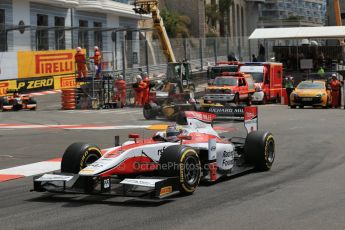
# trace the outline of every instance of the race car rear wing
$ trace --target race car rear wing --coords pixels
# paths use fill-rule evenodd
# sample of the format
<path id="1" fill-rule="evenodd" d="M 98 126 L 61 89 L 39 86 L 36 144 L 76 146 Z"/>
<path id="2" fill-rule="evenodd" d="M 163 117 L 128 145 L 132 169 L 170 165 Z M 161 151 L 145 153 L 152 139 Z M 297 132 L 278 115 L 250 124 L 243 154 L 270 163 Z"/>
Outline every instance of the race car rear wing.
<path id="1" fill-rule="evenodd" d="M 184 121 L 177 124 L 184 125 L 188 125 L 199 130 L 206 129 L 210 128 L 213 121 L 219 119 L 228 118 L 236 120 L 240 119 L 244 121 L 244 126 L 248 133 L 258 130 L 258 106 L 226 106 L 213 106 L 209 107 L 207 112 L 201 111 L 203 112 L 197 111 L 184 111 Z"/>
<path id="2" fill-rule="evenodd" d="M 229 119 L 234 120 L 243 120 L 248 133 L 252 131 L 258 130 L 258 107 L 256 106 L 243 106 L 239 105 L 235 106 L 231 105 L 226 105 L 224 106 L 211 106 L 206 108 L 206 112 L 215 114 L 216 116 L 215 120 Z"/>

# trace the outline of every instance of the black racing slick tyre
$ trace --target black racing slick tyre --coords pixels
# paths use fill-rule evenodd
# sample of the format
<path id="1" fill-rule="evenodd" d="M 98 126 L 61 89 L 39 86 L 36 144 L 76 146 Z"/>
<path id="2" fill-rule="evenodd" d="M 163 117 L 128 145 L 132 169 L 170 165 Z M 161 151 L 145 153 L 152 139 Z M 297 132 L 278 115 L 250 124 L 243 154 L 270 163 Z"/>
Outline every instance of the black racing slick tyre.
<path id="1" fill-rule="evenodd" d="M 250 94 L 249 93 L 246 103 L 247 106 L 251 106 L 252 104 L 252 95 Z"/>
<path id="2" fill-rule="evenodd" d="M 186 195 L 190 195 L 194 192 L 199 184 L 201 176 L 201 166 L 199 157 L 196 151 L 189 147 L 178 145 L 170 146 L 165 149 L 162 154 L 159 161 L 159 175 L 163 177 L 177 177 L 179 190 L 182 194 Z"/>
<path id="3" fill-rule="evenodd" d="M 178 113 L 177 114 L 175 118 L 176 123 L 179 125 L 187 125 L 187 119 L 184 112 L 182 111 L 181 111 Z"/>
<path id="4" fill-rule="evenodd" d="M 102 154 L 100 150 L 96 145 L 84 143 L 73 143 L 65 150 L 61 163 L 61 172 L 64 173 L 71 173 L 76 174 L 80 172 L 80 170 L 81 170 L 97 160 L 101 157 L 102 157 Z"/>
<path id="5" fill-rule="evenodd" d="M 237 94 L 236 93 L 233 101 L 236 105 L 239 105 L 240 101 L 239 95 Z"/>
<path id="6" fill-rule="evenodd" d="M 249 133 L 246 139 L 244 148 L 245 154 L 245 158 L 247 162 L 254 165 L 257 170 L 265 171 L 270 170 L 273 164 L 275 157 L 275 142 L 273 136 L 270 132 L 264 131 L 254 131 Z"/>
<path id="7" fill-rule="evenodd" d="M 143 108 L 143 115 L 146 120 L 154 120 L 156 118 L 156 114 L 154 110 L 150 104 L 145 104 Z"/>
<path id="8" fill-rule="evenodd" d="M 33 104 L 37 105 L 37 102 L 35 100 L 31 99 L 26 103 L 29 104 Z M 36 107 L 29 109 L 32 110 L 36 110 L 37 108 L 37 106 L 34 106 Z"/>

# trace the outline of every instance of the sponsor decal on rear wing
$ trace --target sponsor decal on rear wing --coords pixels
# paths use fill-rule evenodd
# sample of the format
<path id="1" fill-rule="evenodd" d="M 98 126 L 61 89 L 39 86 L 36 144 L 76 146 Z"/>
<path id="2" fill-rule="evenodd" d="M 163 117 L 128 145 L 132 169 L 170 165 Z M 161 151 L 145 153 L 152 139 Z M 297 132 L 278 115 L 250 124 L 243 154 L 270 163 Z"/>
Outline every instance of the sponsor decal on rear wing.
<path id="1" fill-rule="evenodd" d="M 244 114 L 244 107 L 242 106 L 233 106 L 228 105 L 224 106 L 212 106 L 208 108 L 208 112 L 211 113 L 218 115 L 217 116 L 217 118 L 225 117 L 232 118 L 242 118 L 243 120 Z"/>
<path id="2" fill-rule="evenodd" d="M 189 111 L 185 111 L 185 115 L 187 119 L 196 119 L 203 122 L 210 123 L 216 118 L 216 115 L 212 113 L 203 112 Z"/>

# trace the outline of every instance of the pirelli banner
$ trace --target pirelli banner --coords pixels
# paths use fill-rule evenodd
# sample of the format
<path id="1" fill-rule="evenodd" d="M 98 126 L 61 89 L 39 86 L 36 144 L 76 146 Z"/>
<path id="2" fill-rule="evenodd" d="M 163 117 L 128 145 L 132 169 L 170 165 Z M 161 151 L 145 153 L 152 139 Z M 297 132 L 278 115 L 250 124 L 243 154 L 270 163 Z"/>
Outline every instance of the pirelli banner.
<path id="1" fill-rule="evenodd" d="M 18 79 L 22 79 L 42 77 L 62 75 L 73 74 L 75 73 L 75 64 L 74 60 L 75 50 L 57 50 L 55 51 L 18 51 L 17 55 L 18 67 Z"/>
<path id="2" fill-rule="evenodd" d="M 5 81 L 1 81 L 0 84 L 0 96 L 5 96 L 7 94 L 7 90 L 10 89 L 16 89 L 16 80 L 9 80 Z"/>
<path id="3" fill-rule="evenodd" d="M 17 87 L 16 87 L 19 92 L 24 93 L 36 91 L 46 90 L 50 90 L 54 89 L 54 77 L 38 77 L 40 78 L 36 78 L 18 79 L 17 82 Z"/>
<path id="4" fill-rule="evenodd" d="M 77 82 L 76 84 L 75 76 L 73 75 L 67 75 L 63 76 L 55 76 L 54 79 L 54 89 L 68 89 L 77 87 Z"/>

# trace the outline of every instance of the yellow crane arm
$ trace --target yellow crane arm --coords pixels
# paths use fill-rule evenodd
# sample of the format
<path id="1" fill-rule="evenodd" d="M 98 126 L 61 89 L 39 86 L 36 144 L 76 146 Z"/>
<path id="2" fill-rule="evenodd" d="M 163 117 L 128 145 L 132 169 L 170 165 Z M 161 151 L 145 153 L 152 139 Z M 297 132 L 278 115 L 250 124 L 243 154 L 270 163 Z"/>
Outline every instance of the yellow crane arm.
<path id="1" fill-rule="evenodd" d="M 176 62 L 176 59 L 172 49 L 170 41 L 166 31 L 162 17 L 160 16 L 160 12 L 158 7 L 159 1 L 157 0 L 138 0 L 134 1 L 134 11 L 139 14 L 152 14 L 152 18 L 153 20 L 154 26 L 158 33 L 159 39 L 161 43 L 163 51 L 168 60 L 168 62 Z"/>
<path id="2" fill-rule="evenodd" d="M 335 14 L 336 24 L 338 26 L 342 26 L 342 20 L 341 16 L 340 5 L 339 0 L 333 0 L 334 10 Z M 342 39 L 339 40 L 341 46 L 344 46 L 345 44 L 344 45 L 344 40 Z"/>
<path id="3" fill-rule="evenodd" d="M 340 5 L 339 0 L 334 0 L 334 9 L 335 13 L 336 25 L 338 26 L 342 26 L 342 21 L 341 16 Z"/>

